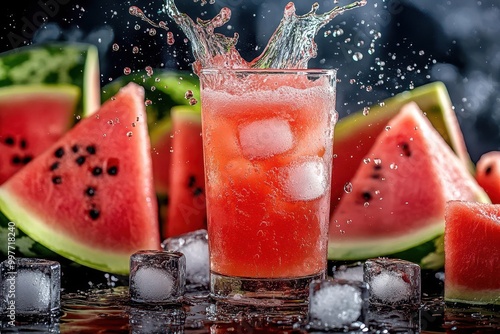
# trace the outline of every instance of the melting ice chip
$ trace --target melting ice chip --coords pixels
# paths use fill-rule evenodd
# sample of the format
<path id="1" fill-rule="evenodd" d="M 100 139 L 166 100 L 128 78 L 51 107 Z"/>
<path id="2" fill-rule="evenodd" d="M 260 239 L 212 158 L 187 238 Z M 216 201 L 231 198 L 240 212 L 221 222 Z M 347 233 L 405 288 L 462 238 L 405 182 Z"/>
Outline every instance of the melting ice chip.
<path id="1" fill-rule="evenodd" d="M 158 268 L 143 266 L 136 271 L 133 281 L 134 286 L 137 293 L 136 298 L 146 301 L 165 300 L 169 300 L 172 296 L 174 285 L 174 281 L 172 275 L 166 271 Z"/>
<path id="2" fill-rule="evenodd" d="M 366 322 L 366 318 L 368 301 L 368 288 L 366 283 L 346 280 L 341 280 L 335 279 L 333 280 L 323 280 L 313 281 L 310 285 L 309 322 L 311 327 L 321 329 L 344 328 L 358 326 L 362 326 Z"/>
<path id="3" fill-rule="evenodd" d="M 302 200 L 304 201 L 316 199 L 324 194 L 327 188 L 327 175 L 326 167 L 321 158 L 315 158 L 310 160 L 293 163 L 290 165 L 281 169 L 280 173 L 280 177 L 282 181 L 283 190 L 287 196 L 294 200 Z"/>
<path id="4" fill-rule="evenodd" d="M 277 118 L 263 120 L 257 121 L 241 126 L 239 130 L 239 140 L 243 154 L 247 159 L 265 158 L 288 151 L 293 145 L 293 135 L 288 121 Z"/>

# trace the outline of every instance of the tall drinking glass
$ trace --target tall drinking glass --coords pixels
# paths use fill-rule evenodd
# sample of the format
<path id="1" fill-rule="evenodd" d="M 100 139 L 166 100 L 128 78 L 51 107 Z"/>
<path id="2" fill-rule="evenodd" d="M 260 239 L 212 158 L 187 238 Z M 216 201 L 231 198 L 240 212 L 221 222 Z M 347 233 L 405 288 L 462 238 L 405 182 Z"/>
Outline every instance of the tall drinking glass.
<path id="1" fill-rule="evenodd" d="M 211 295 L 217 299 L 233 303 L 261 305 L 299 305 L 307 302 L 309 282 L 325 276 L 327 258 L 327 238 L 329 221 L 333 134 L 337 116 L 335 109 L 336 85 L 336 70 L 273 70 L 267 69 L 249 70 L 205 69 L 200 72 L 203 134 L 209 245 L 211 269 Z"/>

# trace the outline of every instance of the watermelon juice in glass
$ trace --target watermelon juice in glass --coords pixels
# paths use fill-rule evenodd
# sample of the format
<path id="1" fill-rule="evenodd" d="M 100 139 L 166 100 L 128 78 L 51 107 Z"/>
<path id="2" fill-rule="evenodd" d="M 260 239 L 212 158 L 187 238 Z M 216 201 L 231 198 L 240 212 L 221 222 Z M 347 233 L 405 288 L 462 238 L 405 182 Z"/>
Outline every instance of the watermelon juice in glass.
<path id="1" fill-rule="evenodd" d="M 235 303 L 263 305 L 299 305 L 307 302 L 308 286 L 311 280 L 325 276 L 327 257 L 327 237 L 329 220 L 333 133 L 337 115 L 335 108 L 335 70 L 203 69 L 200 74 L 203 135 L 211 274 L 211 293 L 215 298 Z"/>

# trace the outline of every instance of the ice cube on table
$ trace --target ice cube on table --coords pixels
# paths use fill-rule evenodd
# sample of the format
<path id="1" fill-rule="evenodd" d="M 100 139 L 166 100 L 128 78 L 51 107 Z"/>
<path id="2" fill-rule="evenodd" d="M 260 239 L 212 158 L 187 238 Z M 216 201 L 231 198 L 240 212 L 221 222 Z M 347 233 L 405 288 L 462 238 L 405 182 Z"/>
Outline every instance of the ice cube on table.
<path id="1" fill-rule="evenodd" d="M 316 199 L 324 195 L 328 187 L 327 169 L 324 161 L 320 158 L 311 158 L 304 161 L 298 161 L 280 169 L 280 179 L 285 195 L 295 201 L 307 201 Z"/>
<path id="2" fill-rule="evenodd" d="M 258 159 L 267 158 L 277 154 L 283 153 L 291 149 L 293 146 L 294 137 L 289 123 L 287 120 L 278 118 L 270 118 L 245 124 L 239 127 L 239 141 L 243 155 L 248 159 Z"/>
<path id="3" fill-rule="evenodd" d="M 388 306 L 398 306 L 419 307 L 421 300 L 421 270 L 418 264 L 399 259 L 380 258 L 365 260 L 364 271 L 364 281 L 370 286 L 370 303 L 377 304 L 382 304 Z"/>
<path id="4" fill-rule="evenodd" d="M 11 261 L 7 260 L 3 261 L 0 266 L 1 278 L 0 284 L 2 297 L 0 301 L 1 314 L 7 315 L 14 312 L 16 316 L 32 316 L 41 317 L 53 315 L 59 311 L 60 305 L 61 271 L 59 262 L 35 258 L 19 258 Z"/>
<path id="5" fill-rule="evenodd" d="M 363 282 L 339 279 L 324 279 L 311 282 L 310 287 L 308 313 L 308 327 L 320 330 L 359 330 L 366 327 L 368 302 L 368 288 L 367 284 Z"/>
<path id="6" fill-rule="evenodd" d="M 364 270 L 364 262 L 356 262 L 354 263 L 348 264 L 335 266 L 333 269 L 333 277 L 337 279 L 343 279 L 350 280 L 359 281 L 363 282 L 364 278 L 363 276 Z"/>
<path id="7" fill-rule="evenodd" d="M 177 303 L 184 294 L 186 281 L 185 276 L 186 264 L 185 256 L 178 252 L 149 250 L 145 250 L 134 253 L 131 257 L 130 262 L 129 289 L 131 300 L 138 303 Z"/>
<path id="8" fill-rule="evenodd" d="M 208 286 L 210 269 L 209 264 L 208 239 L 208 235 L 205 229 L 195 230 L 175 237 L 168 238 L 163 241 L 162 246 L 165 250 L 181 252 L 186 256 L 186 280 L 189 285 L 195 285 Z"/>

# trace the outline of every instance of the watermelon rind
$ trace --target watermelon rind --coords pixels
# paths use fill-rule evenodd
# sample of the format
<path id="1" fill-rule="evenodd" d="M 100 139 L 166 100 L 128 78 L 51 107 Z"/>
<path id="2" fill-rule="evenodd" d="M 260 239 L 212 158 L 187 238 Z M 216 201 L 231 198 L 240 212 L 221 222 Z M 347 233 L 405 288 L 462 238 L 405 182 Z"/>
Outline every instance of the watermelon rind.
<path id="1" fill-rule="evenodd" d="M 127 275 L 129 272 L 129 258 L 130 254 L 103 252 L 102 250 L 86 246 L 76 240 L 68 238 L 54 230 L 47 228 L 42 219 L 32 212 L 25 206 L 20 203 L 18 199 L 0 187 L 0 212 L 7 217 L 4 222 L 10 217 L 16 217 L 15 226 L 21 230 L 29 230 L 29 236 L 34 242 L 45 245 L 45 248 L 39 248 L 36 255 L 43 256 L 51 253 L 44 250 L 47 249 L 65 258 L 76 262 L 82 265 L 99 270 L 119 274 Z M 29 247 L 34 251 L 35 243 Z M 55 257 L 50 254 L 49 257 Z M 99 259 L 98 263 L 95 259 Z"/>
<path id="2" fill-rule="evenodd" d="M 177 70 L 163 69 L 152 69 L 152 74 L 148 75 L 147 71 L 141 71 L 128 75 L 124 75 L 114 80 L 102 88 L 101 100 L 104 101 L 115 95 L 118 90 L 130 82 L 134 82 L 144 87 L 146 101 L 151 101 L 146 106 L 146 110 L 148 117 L 148 126 L 151 134 L 157 125 L 159 125 L 164 118 L 169 118 L 171 108 L 178 105 L 190 105 L 190 100 L 185 97 L 187 91 L 192 91 L 194 98 L 199 100 L 199 79 L 190 72 Z M 200 104 L 198 103 L 191 107 L 194 109 L 200 109 Z"/>
<path id="3" fill-rule="evenodd" d="M 82 90 L 77 108 L 81 116 L 86 116 L 97 110 L 100 104 L 100 80 L 98 52 L 95 45 L 83 43 L 52 42 L 41 44 L 35 44 L 14 49 L 0 54 L 0 87 L 16 85 L 43 84 L 73 84 Z"/>
<path id="4" fill-rule="evenodd" d="M 77 103 L 77 99 L 81 96 L 80 93 L 80 89 L 76 86 L 68 84 L 60 84 L 56 85 L 46 84 L 33 84 L 29 85 L 15 85 L 4 87 L 0 87 L 0 99 L 10 99 L 25 96 L 31 96 L 35 94 L 40 94 L 44 96 L 56 95 L 65 95 L 69 97 Z"/>

